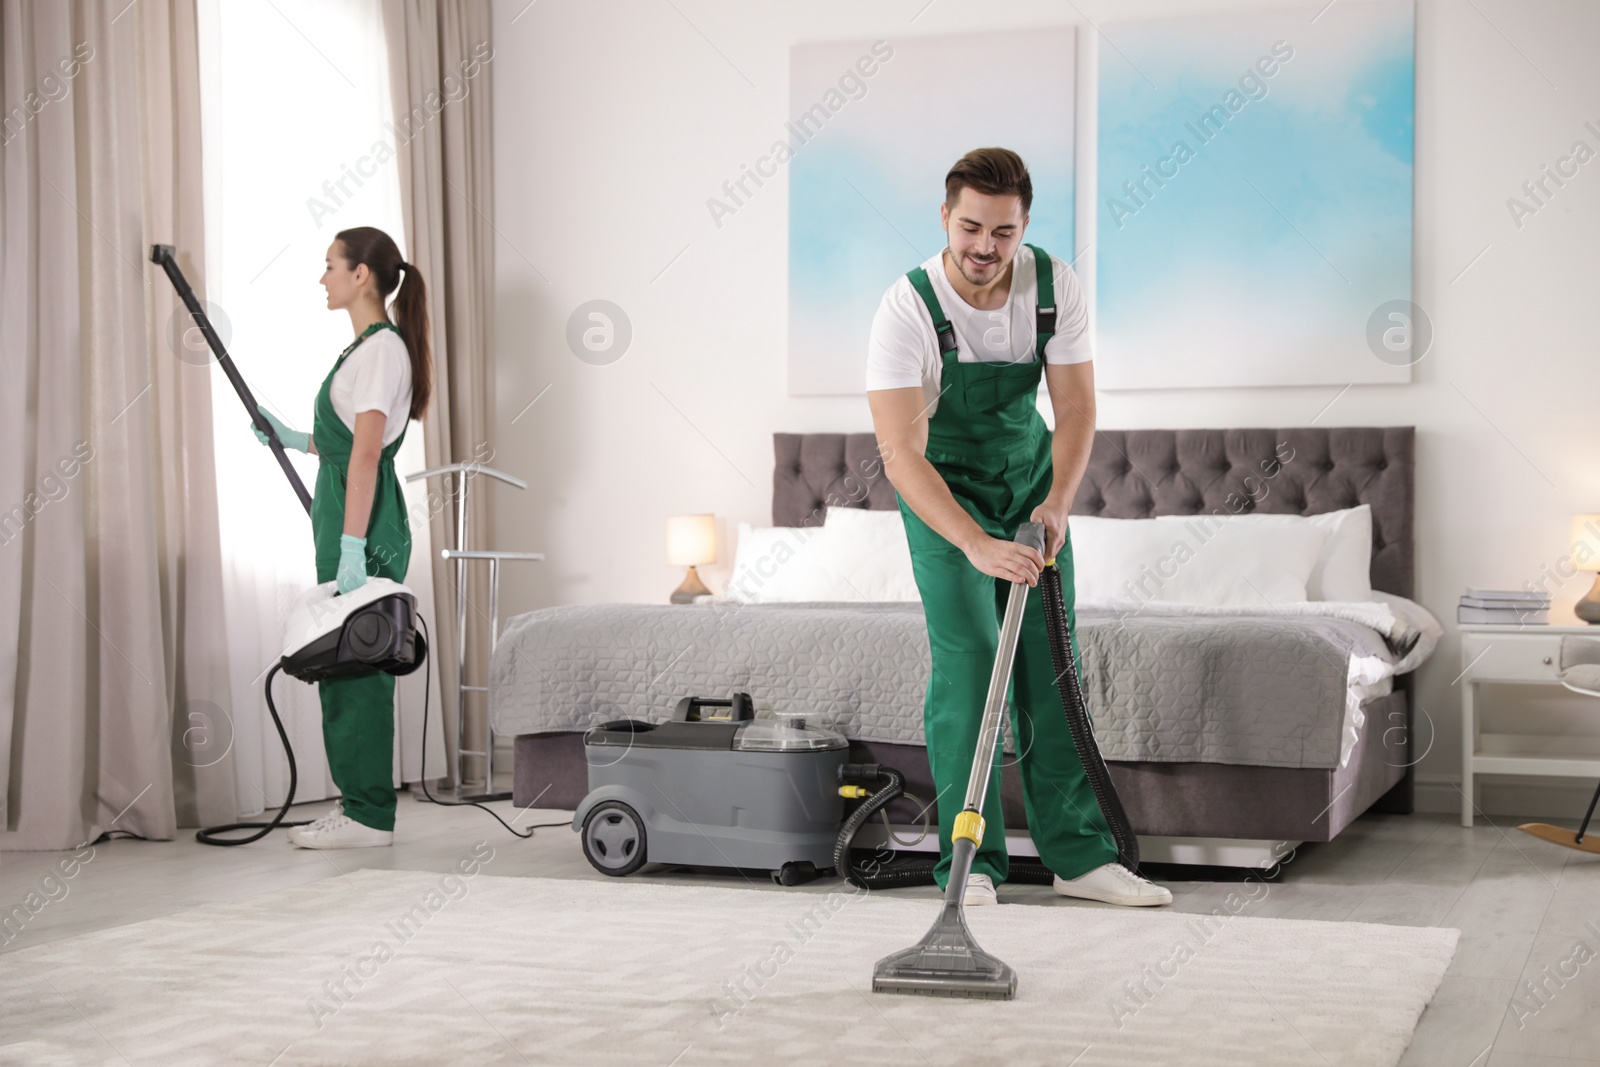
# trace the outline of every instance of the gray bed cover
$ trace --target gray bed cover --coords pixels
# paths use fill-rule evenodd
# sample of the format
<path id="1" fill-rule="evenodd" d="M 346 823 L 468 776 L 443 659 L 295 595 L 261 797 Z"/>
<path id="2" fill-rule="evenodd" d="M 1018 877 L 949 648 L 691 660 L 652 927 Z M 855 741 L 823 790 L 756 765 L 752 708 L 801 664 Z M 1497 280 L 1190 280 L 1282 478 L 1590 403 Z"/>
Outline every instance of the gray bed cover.
<path id="1" fill-rule="evenodd" d="M 922 708 L 930 662 L 921 603 L 578 605 L 541 609 L 509 619 L 493 658 L 489 688 L 492 723 L 501 735 L 581 730 L 619 717 L 663 721 L 683 695 L 718 696 L 741 690 L 778 710 L 803 711 L 857 739 L 923 745 Z M 1325 768 L 1338 765 L 1351 654 L 1397 660 L 1379 633 L 1355 622 L 1315 616 L 1149 617 L 1079 611 L 1076 635 L 1084 667 L 1083 686 L 1106 759 Z"/>

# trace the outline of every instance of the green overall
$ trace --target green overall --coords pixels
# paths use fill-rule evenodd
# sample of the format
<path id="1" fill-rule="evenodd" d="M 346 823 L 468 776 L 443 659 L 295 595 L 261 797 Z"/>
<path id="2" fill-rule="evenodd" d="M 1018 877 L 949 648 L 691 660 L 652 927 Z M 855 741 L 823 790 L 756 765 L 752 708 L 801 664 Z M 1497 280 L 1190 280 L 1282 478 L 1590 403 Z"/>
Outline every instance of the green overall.
<path id="1" fill-rule="evenodd" d="M 341 792 L 343 812 L 354 821 L 379 830 L 393 830 L 396 802 L 392 771 L 394 739 L 394 676 L 381 672 L 319 682 L 325 749 L 331 776 Z M 324 381 L 316 399 L 312 437 L 320 460 L 311 511 L 318 584 L 335 579 L 340 556 L 340 538 L 344 531 L 345 495 L 353 433 L 334 410 L 329 391 L 336 371 L 361 342 L 381 328 L 398 329 L 386 321 L 371 325 L 343 352 Z M 368 574 L 403 582 L 410 556 L 411 539 L 403 492 L 393 462 L 405 438 L 403 433 L 381 450 L 365 546 Z"/>
<path id="2" fill-rule="evenodd" d="M 1052 484 L 1051 435 L 1036 407 L 1045 343 L 1054 331 L 1053 262 L 1043 250 L 1031 245 L 1038 267 L 1039 316 L 1034 359 L 1027 363 L 960 362 L 954 329 L 945 318 L 924 268 L 908 274 L 934 322 L 942 368 L 940 400 L 929 422 L 925 454 L 960 504 L 987 534 L 1009 541 L 1047 496 Z M 962 809 L 1011 582 L 981 573 L 959 548 L 931 528 L 898 497 L 926 619 L 932 662 L 924 714 L 925 739 L 937 797 L 941 853 L 934 875 L 942 890 L 951 864 L 951 822 Z M 1045 866 L 1069 880 L 1118 858 L 1114 841 L 1077 756 L 1055 680 L 1040 589 L 1029 588 L 1009 693 L 1012 735 L 1023 787 L 1028 828 Z M 1000 884 L 1009 872 L 1000 797 L 1001 766 L 998 748 L 982 814 L 987 828 L 971 869 Z M 1069 621 L 1075 624 L 1070 534 L 1056 557 Z M 1081 660 L 1074 640 L 1073 655 L 1081 677 Z"/>

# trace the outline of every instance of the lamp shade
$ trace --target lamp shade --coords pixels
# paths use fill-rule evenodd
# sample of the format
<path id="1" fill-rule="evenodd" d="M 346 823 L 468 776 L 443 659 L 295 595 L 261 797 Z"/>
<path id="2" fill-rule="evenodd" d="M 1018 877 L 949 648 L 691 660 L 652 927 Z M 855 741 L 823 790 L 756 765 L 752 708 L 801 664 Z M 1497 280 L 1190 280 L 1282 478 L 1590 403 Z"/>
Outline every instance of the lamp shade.
<path id="1" fill-rule="evenodd" d="M 669 517 L 667 521 L 667 551 L 669 564 L 677 566 L 694 566 L 713 562 L 717 559 L 714 514 L 698 514 Z"/>
<path id="2" fill-rule="evenodd" d="M 1600 571 L 1600 514 L 1575 514 L 1572 518 L 1572 541 L 1573 565 L 1577 570 Z"/>

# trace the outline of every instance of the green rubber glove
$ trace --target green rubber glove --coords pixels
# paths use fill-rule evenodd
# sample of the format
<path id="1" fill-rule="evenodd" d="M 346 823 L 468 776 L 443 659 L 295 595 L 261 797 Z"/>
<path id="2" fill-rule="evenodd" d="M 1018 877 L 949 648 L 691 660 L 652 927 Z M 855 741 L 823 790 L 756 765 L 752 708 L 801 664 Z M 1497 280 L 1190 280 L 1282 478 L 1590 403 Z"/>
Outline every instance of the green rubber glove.
<path id="1" fill-rule="evenodd" d="M 275 417 L 262 406 L 258 404 L 258 409 L 273 428 L 284 447 L 309 454 L 310 434 L 293 430 Z M 252 421 L 251 428 L 263 445 L 269 445 L 269 438 Z"/>
<path id="2" fill-rule="evenodd" d="M 336 574 L 337 592 L 341 594 L 348 593 L 364 585 L 367 580 L 365 550 L 366 539 L 343 533 L 340 540 L 341 552 Z"/>

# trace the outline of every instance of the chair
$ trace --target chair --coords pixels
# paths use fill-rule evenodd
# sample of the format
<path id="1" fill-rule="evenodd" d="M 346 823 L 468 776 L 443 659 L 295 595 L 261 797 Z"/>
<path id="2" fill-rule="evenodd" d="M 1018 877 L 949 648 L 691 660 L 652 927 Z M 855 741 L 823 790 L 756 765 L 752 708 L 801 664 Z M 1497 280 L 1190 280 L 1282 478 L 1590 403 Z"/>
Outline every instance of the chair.
<path id="1" fill-rule="evenodd" d="M 1561 639 L 1557 677 L 1562 685 L 1575 693 L 1600 699 L 1600 640 L 1565 634 Z M 1543 823 L 1521 824 L 1518 829 L 1546 841 L 1581 851 L 1600 854 L 1600 839 L 1585 840 L 1585 833 L 1600 797 L 1600 785 L 1598 785 L 1576 833 Z"/>

